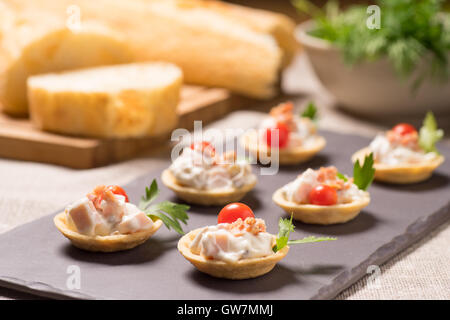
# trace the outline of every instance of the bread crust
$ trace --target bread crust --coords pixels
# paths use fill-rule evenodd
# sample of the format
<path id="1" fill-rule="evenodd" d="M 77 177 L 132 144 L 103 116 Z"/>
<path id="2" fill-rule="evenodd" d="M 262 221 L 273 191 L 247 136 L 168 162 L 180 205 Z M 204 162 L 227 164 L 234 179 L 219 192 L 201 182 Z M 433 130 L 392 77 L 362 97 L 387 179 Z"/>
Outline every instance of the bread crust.
<path id="1" fill-rule="evenodd" d="M 272 197 L 273 201 L 290 215 L 292 214 L 293 219 L 310 224 L 316 224 L 325 225 L 345 223 L 355 218 L 360 212 L 360 211 L 370 203 L 370 195 L 366 192 L 365 196 L 360 200 L 345 204 L 339 204 L 328 206 L 322 206 L 307 204 L 297 204 L 286 199 L 283 195 L 281 187 L 280 189 L 276 190 Z"/>
<path id="2" fill-rule="evenodd" d="M 313 147 L 307 148 L 300 147 L 290 148 L 284 148 L 278 149 L 279 157 L 279 165 L 290 165 L 302 163 L 307 161 L 312 158 L 326 146 L 326 139 L 320 136 L 317 136 Z M 245 134 L 240 138 L 240 142 L 243 147 L 253 156 L 260 161 L 261 157 L 266 161 L 265 157 L 270 157 L 272 153 L 270 148 L 263 143 L 259 143 L 258 137 L 258 133 L 256 131 L 252 131 Z"/>
<path id="3" fill-rule="evenodd" d="M 155 220 L 152 228 L 130 234 L 123 234 L 104 236 L 89 236 L 81 234 L 71 228 L 67 223 L 66 216 L 64 212 L 57 214 L 54 218 L 54 223 L 57 229 L 67 238 L 68 238 L 75 247 L 88 251 L 97 252 L 113 252 L 131 249 L 147 241 L 163 224 L 161 220 Z"/>
<path id="4" fill-rule="evenodd" d="M 243 259 L 236 262 L 228 262 L 205 259 L 203 256 L 192 253 L 190 249 L 190 245 L 196 236 L 203 228 L 199 228 L 192 231 L 182 237 L 178 243 L 178 249 L 181 254 L 200 271 L 215 277 L 236 280 L 254 278 L 261 276 L 271 271 L 279 261 L 285 257 L 289 250 L 289 245 L 279 251 L 269 256 L 249 259 Z"/>
<path id="5" fill-rule="evenodd" d="M 239 188 L 235 188 L 227 190 L 201 190 L 190 187 L 181 186 L 177 181 L 173 174 L 167 169 L 162 172 L 161 178 L 163 183 L 177 195 L 181 199 L 189 203 L 207 206 L 222 205 L 238 201 L 242 199 L 249 191 L 253 189 L 257 181 L 256 177 L 252 182 Z"/>
<path id="6" fill-rule="evenodd" d="M 430 178 L 434 170 L 444 162 L 445 158 L 440 154 L 437 158 L 430 161 L 426 161 L 419 163 L 415 163 L 411 164 L 407 163 L 398 165 L 391 165 L 374 162 L 375 174 L 374 180 L 394 184 L 410 184 L 424 181 Z M 352 161 L 355 162 L 358 160 L 362 163 L 366 155 L 370 154 L 370 148 L 366 147 L 353 154 Z"/>

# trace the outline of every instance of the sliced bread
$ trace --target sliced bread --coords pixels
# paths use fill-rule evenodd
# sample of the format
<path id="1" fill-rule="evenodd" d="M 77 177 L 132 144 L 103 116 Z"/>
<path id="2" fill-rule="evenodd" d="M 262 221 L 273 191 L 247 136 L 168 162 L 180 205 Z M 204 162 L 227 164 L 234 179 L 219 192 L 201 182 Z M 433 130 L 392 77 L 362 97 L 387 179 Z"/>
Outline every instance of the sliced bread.
<path id="1" fill-rule="evenodd" d="M 49 74 L 33 76 L 28 79 L 28 96 L 32 121 L 38 128 L 54 132 L 79 136 L 108 138 L 113 137 L 137 137 L 158 135 L 169 131 L 177 125 L 178 119 L 176 109 L 179 99 L 179 95 L 182 82 L 182 73 L 180 69 L 171 63 L 138 63 L 92 68 L 55 74 Z"/>
<path id="2" fill-rule="evenodd" d="M 86 21 L 75 29 L 66 28 L 66 21 L 48 13 L 38 11 L 32 12 L 22 12 L 15 15 L 8 14 L 9 20 L 0 24 L 0 108 L 6 113 L 22 116 L 27 115 L 28 111 L 26 96 L 26 81 L 29 76 L 44 73 L 96 66 L 132 62 L 134 58 L 130 48 L 120 33 L 116 32 L 102 24 Z"/>

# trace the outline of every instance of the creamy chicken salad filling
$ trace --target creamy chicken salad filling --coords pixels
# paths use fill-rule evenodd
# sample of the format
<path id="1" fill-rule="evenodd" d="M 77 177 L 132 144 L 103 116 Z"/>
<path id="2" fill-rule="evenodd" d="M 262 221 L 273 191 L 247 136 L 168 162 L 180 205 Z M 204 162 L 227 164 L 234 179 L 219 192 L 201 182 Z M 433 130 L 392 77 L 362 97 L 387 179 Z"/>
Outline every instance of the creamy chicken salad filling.
<path id="1" fill-rule="evenodd" d="M 317 128 L 315 123 L 311 119 L 298 116 L 293 113 L 294 108 L 292 103 L 289 102 L 283 103 L 275 107 L 270 111 L 270 115 L 259 124 L 259 136 L 260 142 L 267 144 L 267 130 L 278 128 L 280 131 L 280 147 L 290 148 L 301 147 L 307 148 L 311 147 L 315 144 L 317 135 Z M 286 128 L 288 133 L 287 136 L 287 141 L 285 145 L 282 136 L 284 128 Z"/>
<path id="2" fill-rule="evenodd" d="M 299 204 L 311 204 L 311 199 L 312 191 L 319 186 L 325 186 L 333 188 L 336 192 L 337 196 L 335 204 L 343 204 L 352 202 L 360 199 L 367 195 L 365 191 L 361 190 L 353 183 L 353 179 L 345 176 L 345 180 L 338 177 L 338 170 L 332 166 L 330 167 L 323 167 L 317 170 L 308 169 L 297 177 L 296 180 L 289 183 L 282 188 L 282 192 L 286 200 Z"/>
<path id="3" fill-rule="evenodd" d="M 148 229 L 153 226 L 153 222 L 147 215 L 134 205 L 128 202 L 126 197 L 115 193 L 104 186 L 99 186 L 91 193 L 68 206 L 65 211 L 66 217 L 69 224 L 80 233 L 89 236 L 103 236 L 119 234 L 129 234 Z"/>
<path id="4" fill-rule="evenodd" d="M 240 188 L 252 182 L 257 178 L 252 173 L 250 164 L 245 160 L 236 159 L 236 152 L 229 152 L 221 156 L 216 155 L 215 153 L 206 149 L 187 147 L 183 149 L 182 153 L 172 164 L 169 169 L 179 184 L 185 186 L 203 190 L 227 189 Z"/>
<path id="5" fill-rule="evenodd" d="M 374 140 L 371 143 L 369 147 L 373 153 L 375 162 L 391 165 L 398 165 L 406 163 L 418 163 L 432 160 L 438 157 L 438 154 L 434 152 L 426 152 L 420 147 L 418 133 L 415 131 L 408 134 L 399 134 L 392 130 L 385 133 L 378 134 Z"/>

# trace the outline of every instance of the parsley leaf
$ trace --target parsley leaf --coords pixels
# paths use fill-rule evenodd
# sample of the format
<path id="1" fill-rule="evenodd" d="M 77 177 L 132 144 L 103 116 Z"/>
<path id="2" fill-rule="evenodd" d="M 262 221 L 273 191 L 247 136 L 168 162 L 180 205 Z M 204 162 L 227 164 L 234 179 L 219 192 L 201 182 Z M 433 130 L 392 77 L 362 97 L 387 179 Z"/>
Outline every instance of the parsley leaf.
<path id="1" fill-rule="evenodd" d="M 337 238 L 325 237 L 321 237 L 309 236 L 302 239 L 296 240 L 289 240 L 289 236 L 292 231 L 294 231 L 295 227 L 292 222 L 292 214 L 290 219 L 286 219 L 280 218 L 279 223 L 279 230 L 278 235 L 276 239 L 276 244 L 273 248 L 273 251 L 276 252 L 282 249 L 287 245 L 295 244 L 314 243 L 312 242 L 330 241 L 337 240 Z"/>
<path id="2" fill-rule="evenodd" d="M 292 223 L 292 215 L 290 219 L 291 220 L 287 219 L 280 218 L 279 223 L 279 231 L 276 240 L 276 244 L 273 249 L 274 253 L 280 250 L 288 244 L 290 232 L 294 231 L 294 226 Z"/>
<path id="3" fill-rule="evenodd" d="M 358 186 L 358 188 L 365 191 L 369 187 L 372 182 L 374 178 L 375 170 L 373 167 L 374 161 L 373 157 L 373 153 L 369 153 L 371 154 L 365 156 L 364 162 L 362 168 L 358 159 L 354 165 L 353 177 L 354 179 L 354 184 Z"/>
<path id="4" fill-rule="evenodd" d="M 309 236 L 302 239 L 294 240 L 290 240 L 288 241 L 288 245 L 295 244 L 299 244 L 312 243 L 326 241 L 332 241 L 337 240 L 337 238 L 329 237 L 321 237 Z"/>
<path id="5" fill-rule="evenodd" d="M 314 121 L 316 120 L 317 116 L 317 108 L 314 103 L 313 101 L 309 102 L 306 108 L 301 115 L 301 117 L 308 118 Z"/>
<path id="6" fill-rule="evenodd" d="M 157 219 L 162 220 L 165 225 L 169 230 L 172 228 L 178 233 L 183 235 L 184 233 L 180 221 L 186 225 L 189 218 L 186 212 L 190 207 L 187 205 L 181 204 L 177 204 L 169 201 L 165 201 L 155 204 L 151 204 L 156 198 L 159 192 L 158 186 L 155 178 L 151 183 L 150 187 L 146 187 L 144 196 L 142 196 L 139 206 L 140 209 L 150 217 L 153 221 Z"/>
<path id="7" fill-rule="evenodd" d="M 337 177 L 345 182 L 349 181 L 348 180 L 348 178 L 343 174 L 339 172 L 337 173 Z"/>
<path id="8" fill-rule="evenodd" d="M 433 113 L 430 111 L 427 113 L 422 126 L 419 132 L 419 144 L 422 149 L 426 152 L 434 152 L 438 153 L 436 146 L 435 146 L 437 142 L 443 138 L 444 134 L 443 130 L 437 128 L 437 123 Z"/>

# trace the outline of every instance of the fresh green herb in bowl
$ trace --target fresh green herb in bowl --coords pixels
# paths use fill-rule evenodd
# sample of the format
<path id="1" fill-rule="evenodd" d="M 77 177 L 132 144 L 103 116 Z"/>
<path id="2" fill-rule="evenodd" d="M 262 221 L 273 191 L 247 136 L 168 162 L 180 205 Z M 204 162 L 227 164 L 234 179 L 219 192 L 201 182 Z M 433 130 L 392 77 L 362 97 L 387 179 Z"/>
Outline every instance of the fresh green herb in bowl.
<path id="1" fill-rule="evenodd" d="M 366 115 L 407 114 L 420 114 L 431 107 L 436 113 L 449 111 L 450 73 L 450 14 L 443 10 L 443 0 L 380 0 L 374 1 L 380 10 L 380 28 L 369 28 L 366 23 L 373 13 L 367 11 L 369 5 L 353 5 L 344 10 L 340 9 L 336 1 L 330 1 L 321 9 L 308 0 L 292 0 L 293 4 L 299 12 L 309 14 L 313 19 L 300 25 L 296 36 L 303 45 L 319 78 L 325 86 L 337 99 L 339 103 L 352 111 Z"/>
<path id="2" fill-rule="evenodd" d="M 330 1 L 323 10 L 314 6 L 309 0 L 294 0 L 293 2 L 297 9 L 313 15 L 316 27 L 309 32 L 310 35 L 329 41 L 341 49 L 346 62 L 352 64 L 367 60 L 372 61 L 386 56 L 392 64 L 399 76 L 410 76 L 425 57 L 430 56 L 425 72 L 418 77 L 415 83 L 419 85 L 427 75 L 438 79 L 447 81 L 449 76 L 448 59 L 448 53 L 450 49 L 450 16 L 442 11 L 442 0 L 381 0 L 375 1 L 380 8 L 381 25 L 379 29 L 375 28 L 369 29 L 366 24 L 368 17 L 367 6 L 359 5 L 353 6 L 345 11 L 340 11 L 336 1 Z"/>

